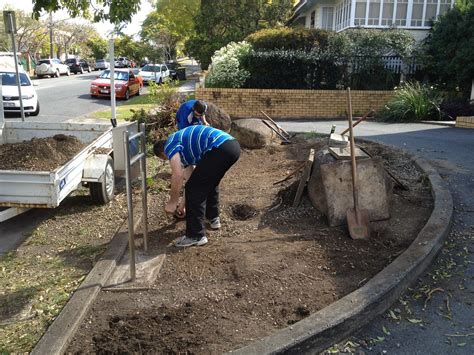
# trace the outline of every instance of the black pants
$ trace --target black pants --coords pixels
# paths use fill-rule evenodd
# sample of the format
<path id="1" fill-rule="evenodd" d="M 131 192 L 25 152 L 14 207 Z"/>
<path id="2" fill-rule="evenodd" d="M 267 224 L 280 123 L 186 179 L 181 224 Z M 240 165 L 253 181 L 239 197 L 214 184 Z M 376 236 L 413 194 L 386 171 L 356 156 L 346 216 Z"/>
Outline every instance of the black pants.
<path id="1" fill-rule="evenodd" d="M 192 238 L 201 239 L 205 234 L 204 218 L 211 219 L 219 216 L 219 194 L 218 185 L 225 174 L 235 162 L 239 159 L 240 153 L 240 146 L 237 140 L 228 140 L 218 147 L 207 152 L 196 166 L 185 186 L 186 218 L 186 236 Z"/>

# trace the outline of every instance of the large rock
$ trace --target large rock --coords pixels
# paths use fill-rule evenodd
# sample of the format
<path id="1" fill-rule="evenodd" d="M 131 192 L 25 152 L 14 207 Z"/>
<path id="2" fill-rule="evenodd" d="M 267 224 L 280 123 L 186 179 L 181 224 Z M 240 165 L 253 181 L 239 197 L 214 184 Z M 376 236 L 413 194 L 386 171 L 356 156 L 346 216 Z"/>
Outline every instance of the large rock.
<path id="1" fill-rule="evenodd" d="M 348 209 L 353 207 L 353 195 L 351 169 L 351 162 L 347 160 L 335 160 L 326 149 L 317 153 L 313 167 L 313 171 L 308 184 L 308 193 L 313 206 L 326 215 L 330 226 L 337 226 L 346 224 L 346 214 Z M 390 219 L 390 203 L 392 192 L 392 183 L 388 178 L 380 158 L 366 158 L 357 160 L 359 208 L 368 210 L 369 220 L 373 221 Z"/>
<path id="2" fill-rule="evenodd" d="M 231 124 L 232 122 L 230 116 L 222 109 L 216 105 L 207 101 L 206 103 L 208 106 L 206 113 L 206 119 L 211 126 L 218 129 L 228 132 L 231 128 Z"/>
<path id="3" fill-rule="evenodd" d="M 231 133 L 239 142 L 242 147 L 250 149 L 257 149 L 262 148 L 270 144 L 273 138 L 274 138 L 274 134 L 272 130 L 268 128 L 265 124 L 261 122 L 261 119 L 241 119 L 232 122 Z"/>

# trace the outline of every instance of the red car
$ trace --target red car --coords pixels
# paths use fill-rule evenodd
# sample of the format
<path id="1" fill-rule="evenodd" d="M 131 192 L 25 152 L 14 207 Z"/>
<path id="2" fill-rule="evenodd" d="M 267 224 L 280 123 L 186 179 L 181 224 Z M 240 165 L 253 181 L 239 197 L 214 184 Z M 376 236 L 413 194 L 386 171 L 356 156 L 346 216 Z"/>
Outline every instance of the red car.
<path id="1" fill-rule="evenodd" d="M 121 98 L 126 100 L 131 96 L 136 95 L 140 95 L 144 84 L 141 76 L 134 74 L 131 69 L 115 69 L 114 79 L 115 77 L 115 93 L 117 98 Z M 110 96 L 110 70 L 104 70 L 91 84 L 90 89 L 90 93 L 92 97 L 105 96 Z"/>

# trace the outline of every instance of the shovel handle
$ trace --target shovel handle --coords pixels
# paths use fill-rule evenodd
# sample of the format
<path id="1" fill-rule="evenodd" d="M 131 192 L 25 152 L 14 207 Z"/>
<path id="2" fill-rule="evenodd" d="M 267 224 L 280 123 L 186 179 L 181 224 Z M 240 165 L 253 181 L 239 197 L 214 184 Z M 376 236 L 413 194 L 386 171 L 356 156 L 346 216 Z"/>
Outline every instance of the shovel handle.
<path id="1" fill-rule="evenodd" d="M 353 191 L 354 209 L 356 217 L 358 223 L 360 222 L 360 218 L 358 208 L 357 172 L 355 153 L 355 145 L 353 131 L 352 112 L 352 108 L 351 95 L 350 86 L 347 89 L 348 114 L 349 123 L 350 139 L 351 163 L 351 171 L 352 175 Z"/>
<path id="2" fill-rule="evenodd" d="M 368 116 L 374 112 L 374 109 L 371 109 L 366 113 L 353 124 L 352 127 L 354 127 L 356 126 L 367 118 L 370 117 Z M 342 135 L 346 134 L 349 130 L 350 132 L 350 127 L 346 129 L 340 134 Z"/>

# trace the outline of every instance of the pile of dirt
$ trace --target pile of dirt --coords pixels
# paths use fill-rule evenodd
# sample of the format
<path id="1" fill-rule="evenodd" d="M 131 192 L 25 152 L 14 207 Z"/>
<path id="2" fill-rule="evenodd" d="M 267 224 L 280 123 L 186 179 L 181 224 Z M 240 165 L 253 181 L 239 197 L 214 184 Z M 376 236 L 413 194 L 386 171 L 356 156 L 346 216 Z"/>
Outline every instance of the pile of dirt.
<path id="1" fill-rule="evenodd" d="M 422 174 L 406 154 L 375 144 L 366 144 L 365 148 L 375 156 L 383 155 L 395 175 L 399 169 L 403 172 L 398 178 L 410 189 L 405 191 L 394 188 L 390 220 L 371 223 L 372 234 L 369 240 L 351 240 L 346 227 L 328 227 L 325 217 L 314 208 L 305 195 L 297 208 L 291 207 L 298 178 L 275 184 L 290 173 L 306 159 L 310 148 L 322 149 L 328 139 L 282 146 L 273 146 L 259 150 L 244 150 L 240 159 L 221 182 L 221 214 L 222 228 L 217 231 L 207 230 L 209 242 L 206 246 L 180 250 L 172 246 L 172 241 L 183 234 L 186 222 L 169 220 L 163 210 L 163 196 L 149 194 L 150 254 L 166 253 L 167 257 L 156 281 L 150 289 L 137 292 L 101 292 L 70 346 L 67 352 L 102 353 L 222 353 L 242 346 L 292 324 L 325 307 L 358 288 L 389 264 L 409 246 L 426 222 L 432 212 L 432 201 L 429 187 Z M 160 178 L 169 179 L 169 175 L 159 173 Z"/>
<path id="2" fill-rule="evenodd" d="M 34 138 L 31 140 L 13 144 L 6 144 L 0 145 L 0 170 L 16 170 L 39 171 L 53 171 L 71 159 L 81 150 L 86 146 L 75 137 L 62 134 L 59 134 L 52 137 L 42 138 Z"/>

